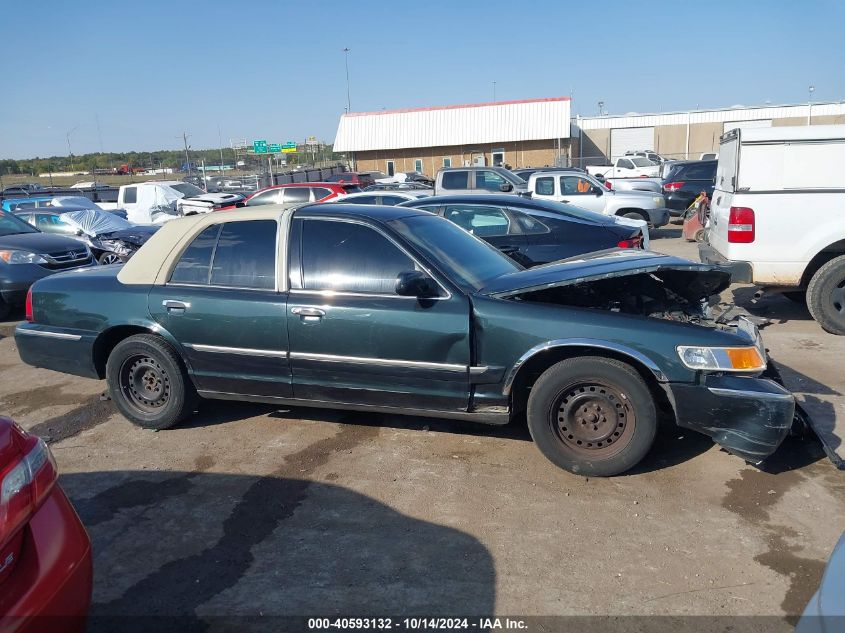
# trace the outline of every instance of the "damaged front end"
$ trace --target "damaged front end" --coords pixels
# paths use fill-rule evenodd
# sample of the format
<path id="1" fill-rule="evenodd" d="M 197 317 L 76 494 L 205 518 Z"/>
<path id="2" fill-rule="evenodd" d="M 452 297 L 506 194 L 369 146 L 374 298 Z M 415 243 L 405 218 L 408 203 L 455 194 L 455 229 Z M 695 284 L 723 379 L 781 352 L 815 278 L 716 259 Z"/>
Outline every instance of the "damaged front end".
<path id="1" fill-rule="evenodd" d="M 685 366 L 694 372 L 694 379 L 671 379 L 662 385 L 673 409 L 678 426 L 707 434 L 725 449 L 757 465 L 776 450 L 792 427 L 795 405 L 794 397 L 782 385 L 762 343 L 754 317 L 719 302 L 719 294 L 730 285 L 730 274 L 714 267 L 655 253 L 644 252 L 628 254 L 618 251 L 605 251 L 507 275 L 492 282 L 485 292 L 491 296 L 515 301 L 551 304 L 676 322 L 692 326 L 663 335 L 673 337 L 672 346 Z M 724 347 L 695 343 L 701 338 L 699 327 L 718 330 L 730 334 Z M 646 321 L 644 333 L 652 333 L 648 326 Z"/>

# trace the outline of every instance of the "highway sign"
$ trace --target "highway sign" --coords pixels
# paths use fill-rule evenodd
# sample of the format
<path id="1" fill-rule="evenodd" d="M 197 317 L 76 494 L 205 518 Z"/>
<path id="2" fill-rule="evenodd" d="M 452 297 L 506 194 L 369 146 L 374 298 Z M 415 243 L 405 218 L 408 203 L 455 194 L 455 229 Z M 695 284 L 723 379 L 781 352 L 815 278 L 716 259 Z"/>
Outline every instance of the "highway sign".
<path id="1" fill-rule="evenodd" d="M 263 154 L 268 153 L 268 146 L 266 140 L 253 140 L 253 149 L 254 153 L 259 154 Z"/>
<path id="2" fill-rule="evenodd" d="M 272 153 L 280 153 L 282 148 L 280 144 L 269 144 L 269 152 Z"/>

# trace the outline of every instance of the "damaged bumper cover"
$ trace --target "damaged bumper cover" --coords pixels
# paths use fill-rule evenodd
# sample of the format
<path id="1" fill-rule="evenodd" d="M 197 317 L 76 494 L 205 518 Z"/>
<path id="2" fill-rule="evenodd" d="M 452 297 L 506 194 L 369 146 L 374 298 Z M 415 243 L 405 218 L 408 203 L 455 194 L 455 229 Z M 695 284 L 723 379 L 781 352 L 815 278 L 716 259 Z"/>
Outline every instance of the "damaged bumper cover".
<path id="1" fill-rule="evenodd" d="M 794 395 L 772 379 L 726 375 L 705 375 L 699 384 L 670 383 L 678 425 L 708 435 L 717 443 L 728 451 L 755 465 L 759 464 L 777 449 L 791 429 L 795 407 Z"/>

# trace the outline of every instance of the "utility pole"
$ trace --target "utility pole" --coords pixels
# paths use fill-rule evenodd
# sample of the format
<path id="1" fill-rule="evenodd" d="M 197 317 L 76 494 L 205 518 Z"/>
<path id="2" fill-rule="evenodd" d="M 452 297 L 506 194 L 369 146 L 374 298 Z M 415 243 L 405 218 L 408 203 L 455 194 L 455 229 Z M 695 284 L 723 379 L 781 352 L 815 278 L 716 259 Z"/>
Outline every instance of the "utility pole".
<path id="1" fill-rule="evenodd" d="M 66 133 L 66 137 L 69 155 L 71 168 L 71 172 L 74 172 L 73 156 L 71 148 L 70 140 L 70 136 L 79 126 L 75 126 L 74 128 Z"/>
<path id="2" fill-rule="evenodd" d="M 182 140 L 183 138 L 186 160 L 186 167 L 189 177 L 191 174 L 191 165 L 189 155 L 189 150 L 187 142 L 187 138 L 190 136 L 185 132 L 183 130 Z"/>
<path id="3" fill-rule="evenodd" d="M 350 85 L 349 78 L 348 55 L 351 49 L 346 47 L 342 50 L 345 54 L 345 63 L 346 77 L 347 99 L 347 113 L 351 113 Z"/>
<path id="4" fill-rule="evenodd" d="M 808 92 L 809 95 L 808 100 L 808 106 L 807 125 L 811 124 L 812 100 L 812 96 L 815 90 L 815 85 L 808 85 Z"/>
<path id="5" fill-rule="evenodd" d="M 218 140 L 220 159 L 220 169 L 219 171 L 221 176 L 225 176 L 225 171 L 223 167 L 224 163 L 223 151 L 222 142 L 222 138 L 219 124 L 217 125 L 218 135 Z"/>

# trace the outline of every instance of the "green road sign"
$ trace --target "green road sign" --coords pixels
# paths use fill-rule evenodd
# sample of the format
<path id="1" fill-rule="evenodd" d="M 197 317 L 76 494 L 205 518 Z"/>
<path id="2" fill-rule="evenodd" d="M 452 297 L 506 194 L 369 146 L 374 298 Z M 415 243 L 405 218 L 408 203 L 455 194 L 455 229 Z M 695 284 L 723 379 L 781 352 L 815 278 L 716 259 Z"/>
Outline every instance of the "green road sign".
<path id="1" fill-rule="evenodd" d="M 269 152 L 272 153 L 280 153 L 283 147 L 279 144 L 269 144 Z"/>
<path id="2" fill-rule="evenodd" d="M 253 140 L 253 151 L 257 154 L 261 154 L 268 153 L 268 146 L 266 140 Z"/>
<path id="3" fill-rule="evenodd" d="M 295 150 L 297 146 L 296 142 L 294 141 L 288 141 L 283 145 L 283 149 L 291 149 Z"/>

